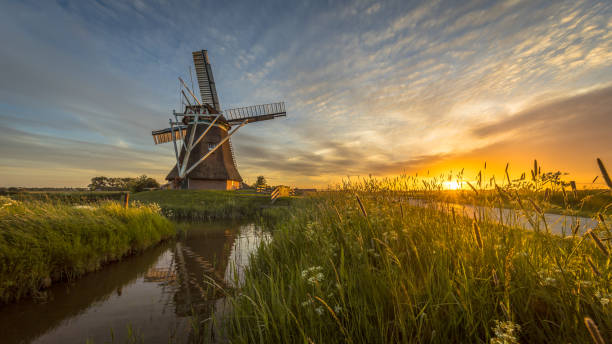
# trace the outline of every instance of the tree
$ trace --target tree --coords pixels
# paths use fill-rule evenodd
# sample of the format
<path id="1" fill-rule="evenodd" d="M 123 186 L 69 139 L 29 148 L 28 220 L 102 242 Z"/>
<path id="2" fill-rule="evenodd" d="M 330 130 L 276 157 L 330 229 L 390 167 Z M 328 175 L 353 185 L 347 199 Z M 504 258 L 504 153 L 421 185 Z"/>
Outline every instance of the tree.
<path id="1" fill-rule="evenodd" d="M 153 188 L 159 188 L 160 184 L 153 178 L 149 177 L 145 175 L 142 175 L 142 176 L 132 179 L 128 182 L 128 187 L 131 192 L 140 192 L 146 190 L 144 189 Z"/>
<path id="2" fill-rule="evenodd" d="M 267 185 L 267 183 L 265 177 L 262 175 L 257 177 L 257 180 L 254 186 L 255 188 L 262 187 L 266 187 Z"/>
<path id="3" fill-rule="evenodd" d="M 93 191 L 125 191 L 129 190 L 133 192 L 139 192 L 149 188 L 157 188 L 161 185 L 156 180 L 145 175 L 143 175 L 137 178 L 123 178 L 99 176 L 91 179 L 91 184 L 88 185 L 89 189 Z"/>
<path id="4" fill-rule="evenodd" d="M 91 180 L 91 184 L 87 185 L 91 191 L 95 191 L 106 190 L 108 187 L 108 177 L 103 176 L 99 176 L 97 177 L 93 177 Z"/>

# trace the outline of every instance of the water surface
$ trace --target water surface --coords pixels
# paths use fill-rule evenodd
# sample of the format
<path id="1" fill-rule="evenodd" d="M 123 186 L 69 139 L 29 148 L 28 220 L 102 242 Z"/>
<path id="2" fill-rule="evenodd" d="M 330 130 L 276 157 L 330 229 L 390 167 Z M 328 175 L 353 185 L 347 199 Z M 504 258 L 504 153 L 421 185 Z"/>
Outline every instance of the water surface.
<path id="1" fill-rule="evenodd" d="M 574 216 L 546 213 L 542 216 L 532 211 L 524 211 L 519 209 L 486 207 L 467 204 L 451 203 L 412 198 L 408 200 L 408 205 L 423 207 L 433 207 L 439 210 L 449 212 L 454 211 L 456 215 L 466 216 L 472 218 L 484 219 L 513 227 L 519 227 L 532 230 L 549 231 L 554 234 L 571 235 L 574 229 L 577 228 L 577 233 L 582 234 L 591 228 L 597 227 L 597 221 L 586 217 Z"/>
<path id="2" fill-rule="evenodd" d="M 33 300 L 27 300 L 0 308 L 0 343 L 83 343 L 89 340 L 98 343 L 135 341 L 149 343 L 186 343 L 195 337 L 194 325 L 224 306 L 223 295 L 212 287 L 212 283 L 227 287 L 238 286 L 243 278 L 242 274 L 250 255 L 262 241 L 269 240 L 269 235 L 254 225 L 225 222 L 190 224 L 185 235 L 174 241 L 161 244 L 140 254 L 106 266 L 102 270 L 87 275 L 71 283 L 59 283 L 44 291 Z"/>

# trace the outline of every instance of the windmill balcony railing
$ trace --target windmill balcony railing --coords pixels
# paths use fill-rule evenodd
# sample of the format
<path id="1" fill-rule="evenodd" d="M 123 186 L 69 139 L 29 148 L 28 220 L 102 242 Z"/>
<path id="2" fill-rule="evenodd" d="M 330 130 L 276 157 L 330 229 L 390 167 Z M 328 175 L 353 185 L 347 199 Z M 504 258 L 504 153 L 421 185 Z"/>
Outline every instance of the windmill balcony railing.
<path id="1" fill-rule="evenodd" d="M 285 105 L 284 102 L 277 102 L 279 103 L 274 103 L 229 109 L 223 111 L 225 118 L 229 121 L 238 121 L 244 119 L 257 117 L 274 115 L 278 116 L 282 116 L 286 115 Z"/>

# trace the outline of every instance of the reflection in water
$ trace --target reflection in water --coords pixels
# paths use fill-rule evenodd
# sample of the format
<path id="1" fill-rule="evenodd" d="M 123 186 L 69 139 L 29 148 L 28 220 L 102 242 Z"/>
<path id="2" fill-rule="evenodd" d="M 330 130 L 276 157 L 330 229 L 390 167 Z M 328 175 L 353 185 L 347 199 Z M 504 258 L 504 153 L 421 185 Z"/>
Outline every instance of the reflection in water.
<path id="1" fill-rule="evenodd" d="M 47 290 L 45 301 L 28 300 L 0 308 L 0 331 L 3 343 L 63 343 L 84 342 L 89 339 L 96 343 L 113 342 L 121 343 L 130 337 L 148 343 L 188 342 L 192 333 L 191 316 L 195 314 L 206 317 L 224 306 L 222 295 L 211 285 L 234 286 L 242 280 L 242 274 L 251 254 L 261 242 L 269 240 L 269 236 L 252 224 L 218 223 L 191 224 L 179 240 L 162 244 L 139 255 L 105 267 L 101 271 L 87 275 L 72 283 L 58 284 Z"/>
<path id="2" fill-rule="evenodd" d="M 476 217 L 499 223 L 513 227 L 519 227 L 529 229 L 537 229 L 542 231 L 546 231 L 546 227 L 553 233 L 558 234 L 571 235 L 574 228 L 578 223 L 578 233 L 584 233 L 590 228 L 597 227 L 597 221 L 584 217 L 553 214 L 548 213 L 544 214 L 544 219 L 533 212 L 525 212 L 520 210 L 505 208 L 493 208 L 463 204 L 429 201 L 421 199 L 408 199 L 410 205 L 422 207 L 432 207 L 440 210 L 449 212 L 454 211 L 456 214 L 472 218 Z"/>

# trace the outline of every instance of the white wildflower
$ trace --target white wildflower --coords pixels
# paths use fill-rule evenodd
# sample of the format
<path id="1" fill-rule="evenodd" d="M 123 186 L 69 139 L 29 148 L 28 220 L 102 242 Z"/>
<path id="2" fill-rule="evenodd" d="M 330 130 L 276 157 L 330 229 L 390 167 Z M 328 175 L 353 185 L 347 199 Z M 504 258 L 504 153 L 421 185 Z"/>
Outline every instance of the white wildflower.
<path id="1" fill-rule="evenodd" d="M 318 315 L 322 315 L 324 312 L 324 308 L 322 306 L 318 306 L 320 307 L 317 307 L 314 309 L 315 311 Z"/>
<path id="2" fill-rule="evenodd" d="M 383 235 L 384 240 L 388 242 L 389 241 L 393 241 L 398 239 L 398 236 L 396 232 L 394 231 L 387 231 L 389 232 L 384 232 Z"/>
<path id="3" fill-rule="evenodd" d="M 598 290 L 597 290 L 594 295 L 600 301 L 601 305 L 605 307 L 606 306 L 609 304 L 610 304 L 610 299 L 612 299 L 612 293 L 601 292 Z"/>
<path id="4" fill-rule="evenodd" d="M 555 278 L 550 277 L 546 277 L 543 281 L 543 285 L 548 286 L 554 286 L 556 283 L 557 282 Z"/>
<path id="5" fill-rule="evenodd" d="M 310 306 L 313 302 L 313 300 L 311 299 L 309 299 L 301 303 L 302 308 L 303 307 L 307 307 Z"/>
<path id="6" fill-rule="evenodd" d="M 316 284 L 320 282 L 324 279 L 324 275 L 321 271 L 324 269 L 320 266 L 314 266 L 309 268 L 302 271 L 301 274 L 302 278 L 306 279 L 308 283 L 315 285 Z"/>
<path id="7" fill-rule="evenodd" d="M 538 275 L 544 286 L 553 286 L 556 284 L 557 280 L 552 275 L 549 271 L 543 269 L 538 271 Z"/>
<path id="8" fill-rule="evenodd" d="M 92 210 L 96 208 L 90 205 L 76 205 L 74 206 L 73 207 L 73 208 L 78 209 L 85 209 Z"/>
<path id="9" fill-rule="evenodd" d="M 311 276 L 306 280 L 311 284 L 316 284 L 320 282 L 324 279 L 324 277 L 323 273 L 318 273 L 316 274 Z"/>
<path id="10" fill-rule="evenodd" d="M 520 331 L 521 327 L 517 324 L 510 321 L 503 321 L 495 320 L 495 326 L 493 330 L 495 337 L 491 339 L 490 344 L 518 344 L 519 342 L 517 336 Z"/>
<path id="11" fill-rule="evenodd" d="M 342 307 L 339 305 L 335 305 L 333 309 L 336 314 L 340 314 L 342 311 Z"/>
<path id="12" fill-rule="evenodd" d="M 147 205 L 150 210 L 155 213 L 159 214 L 163 214 L 162 212 L 162 208 L 160 207 L 158 203 L 151 203 Z"/>

